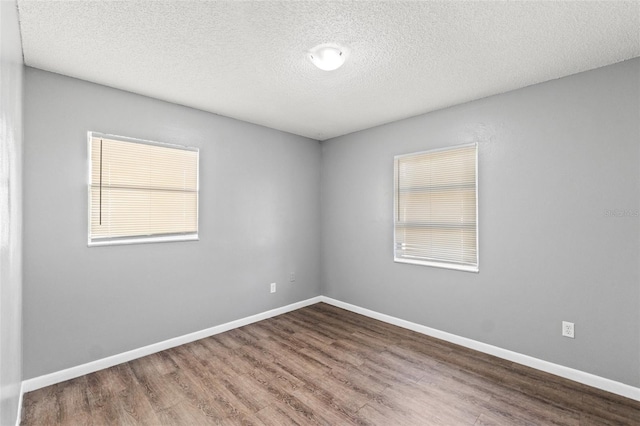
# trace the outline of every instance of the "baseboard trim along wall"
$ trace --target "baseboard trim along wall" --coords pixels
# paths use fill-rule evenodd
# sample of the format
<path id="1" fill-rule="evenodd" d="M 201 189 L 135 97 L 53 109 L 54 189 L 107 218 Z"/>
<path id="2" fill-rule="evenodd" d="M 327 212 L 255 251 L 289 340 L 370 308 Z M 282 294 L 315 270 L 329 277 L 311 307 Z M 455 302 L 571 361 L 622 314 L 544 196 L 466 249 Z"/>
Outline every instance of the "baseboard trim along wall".
<path id="1" fill-rule="evenodd" d="M 635 400 L 640 401 L 640 388 L 635 387 L 581 371 L 466 338 L 401 319 L 324 296 L 319 296 L 233 321 L 213 327 L 119 354 L 56 372 L 23 381 L 19 405 L 22 406 L 22 393 L 31 391 L 68 380 L 155 353 L 164 350 L 227 331 L 311 305 L 319 302 L 323 302 L 343 309 L 439 339 L 549 373 L 593 387 Z"/>
<path id="2" fill-rule="evenodd" d="M 28 392 L 88 374 L 126 362 L 168 349 L 208 337 L 295 310 L 320 302 L 321 296 L 312 298 L 260 313 L 195 332 L 122 353 L 84 364 L 23 381 L 23 391 Z"/>
<path id="3" fill-rule="evenodd" d="M 515 352 L 435 329 L 347 303 L 327 297 L 322 296 L 320 301 L 334 306 L 397 326 L 452 343 L 523 365 L 596 388 L 635 400 L 640 401 L 640 388 L 632 386 L 578 370 L 567 367 Z"/>

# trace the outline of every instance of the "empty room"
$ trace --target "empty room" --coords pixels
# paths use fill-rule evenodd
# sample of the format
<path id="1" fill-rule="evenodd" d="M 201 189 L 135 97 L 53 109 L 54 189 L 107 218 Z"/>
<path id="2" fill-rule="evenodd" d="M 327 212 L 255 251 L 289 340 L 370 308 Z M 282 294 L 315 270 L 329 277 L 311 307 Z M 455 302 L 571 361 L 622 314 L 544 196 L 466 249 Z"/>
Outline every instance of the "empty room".
<path id="1" fill-rule="evenodd" d="M 640 1 L 68 1 L 0 0 L 0 425 L 640 425 Z"/>

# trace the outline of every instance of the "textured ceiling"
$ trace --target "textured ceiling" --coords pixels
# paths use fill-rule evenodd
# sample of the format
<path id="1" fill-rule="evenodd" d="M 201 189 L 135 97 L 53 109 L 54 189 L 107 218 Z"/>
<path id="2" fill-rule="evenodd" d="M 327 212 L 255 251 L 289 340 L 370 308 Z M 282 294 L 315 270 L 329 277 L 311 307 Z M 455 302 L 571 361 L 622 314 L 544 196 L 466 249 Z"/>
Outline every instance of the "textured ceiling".
<path id="1" fill-rule="evenodd" d="M 18 0 L 25 64 L 35 67 L 321 140 L 419 114 L 640 56 L 640 2 L 607 1 L 603 2 L 415 2 L 152 1 L 42 1 Z M 350 52 L 344 67 L 332 72 L 320 71 L 304 55 L 308 49 L 325 42 L 344 44 Z"/>

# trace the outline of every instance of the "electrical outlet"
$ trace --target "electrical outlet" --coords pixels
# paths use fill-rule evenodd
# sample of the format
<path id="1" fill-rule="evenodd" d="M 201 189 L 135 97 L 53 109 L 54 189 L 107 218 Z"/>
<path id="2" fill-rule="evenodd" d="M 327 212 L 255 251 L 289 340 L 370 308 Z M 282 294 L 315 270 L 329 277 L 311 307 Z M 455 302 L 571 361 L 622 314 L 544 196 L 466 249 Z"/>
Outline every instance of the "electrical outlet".
<path id="1" fill-rule="evenodd" d="M 270 291 L 271 293 L 275 293 L 276 291 L 276 283 L 271 283 L 270 286 Z"/>
<path id="2" fill-rule="evenodd" d="M 571 338 L 575 338 L 574 331 L 575 333 L 574 324 L 575 323 L 564 321 L 563 321 L 562 324 L 562 336 Z"/>
<path id="3" fill-rule="evenodd" d="M 293 283 L 294 282 L 296 281 L 295 272 L 291 272 L 290 274 L 289 281 Z"/>

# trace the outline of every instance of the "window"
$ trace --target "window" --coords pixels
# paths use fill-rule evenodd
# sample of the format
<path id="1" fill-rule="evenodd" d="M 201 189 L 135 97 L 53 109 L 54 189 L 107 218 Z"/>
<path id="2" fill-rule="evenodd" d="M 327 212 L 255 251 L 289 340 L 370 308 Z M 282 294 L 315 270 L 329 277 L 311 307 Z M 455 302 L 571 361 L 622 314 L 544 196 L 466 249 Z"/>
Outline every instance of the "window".
<path id="1" fill-rule="evenodd" d="M 398 156 L 394 160 L 394 193 L 395 197 L 394 228 L 394 261 L 478 272 L 477 181 L 477 144 L 471 144 Z"/>
<path id="2" fill-rule="evenodd" d="M 89 246 L 100 245 L 141 243 L 145 242 L 198 240 L 198 149 L 139 140 L 89 132 L 89 235 L 88 242 Z"/>

